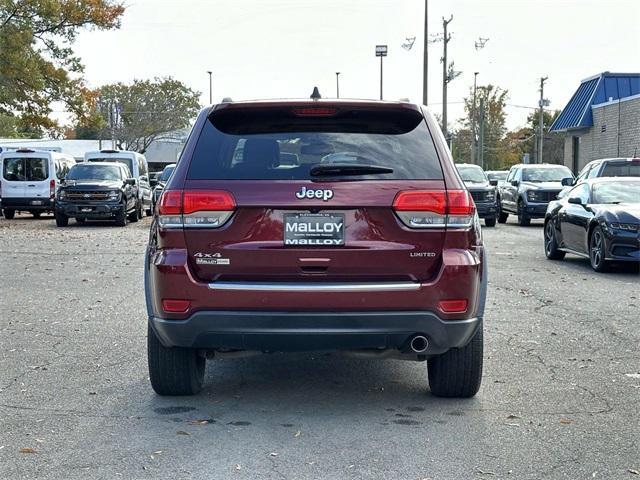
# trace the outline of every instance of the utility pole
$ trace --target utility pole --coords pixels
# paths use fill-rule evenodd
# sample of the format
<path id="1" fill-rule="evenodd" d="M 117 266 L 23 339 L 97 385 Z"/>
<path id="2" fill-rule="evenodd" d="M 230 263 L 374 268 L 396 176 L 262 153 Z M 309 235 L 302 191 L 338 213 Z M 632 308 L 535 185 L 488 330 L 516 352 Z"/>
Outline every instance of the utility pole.
<path id="1" fill-rule="evenodd" d="M 480 99 L 480 117 L 479 138 L 478 159 L 478 163 L 483 169 L 485 168 L 484 161 L 484 140 L 485 120 L 485 116 L 484 99 L 482 96 Z"/>
<path id="2" fill-rule="evenodd" d="M 428 0 L 425 0 L 424 28 L 424 43 L 423 66 L 423 105 L 428 105 L 428 37 Z"/>
<path id="3" fill-rule="evenodd" d="M 336 74 L 336 98 L 340 99 L 339 88 L 339 76 L 341 72 L 335 72 Z"/>
<path id="4" fill-rule="evenodd" d="M 476 103 L 477 81 L 477 77 L 480 72 L 474 72 L 473 102 L 472 108 L 471 121 L 471 131 L 472 135 L 471 150 L 471 163 L 476 165 L 476 147 L 477 143 L 476 132 Z"/>
<path id="5" fill-rule="evenodd" d="M 448 24 L 454 19 L 452 14 L 449 20 L 443 19 L 443 28 L 444 32 L 443 43 L 444 47 L 443 48 L 443 94 L 442 117 L 442 128 L 445 138 L 448 138 L 447 102 L 447 88 L 449 80 L 447 53 L 447 46 L 451 38 L 451 37 L 448 33 Z"/>
<path id="6" fill-rule="evenodd" d="M 538 159 L 538 163 L 543 163 L 543 151 L 544 129 L 544 107 L 545 103 L 544 94 L 544 85 L 548 78 L 549 77 L 540 77 L 540 96 L 539 105 L 540 109 L 539 114 L 539 138 Z"/>
<path id="7" fill-rule="evenodd" d="M 209 102 L 210 106 L 213 102 L 212 101 L 212 71 L 207 71 L 207 72 L 209 76 Z"/>

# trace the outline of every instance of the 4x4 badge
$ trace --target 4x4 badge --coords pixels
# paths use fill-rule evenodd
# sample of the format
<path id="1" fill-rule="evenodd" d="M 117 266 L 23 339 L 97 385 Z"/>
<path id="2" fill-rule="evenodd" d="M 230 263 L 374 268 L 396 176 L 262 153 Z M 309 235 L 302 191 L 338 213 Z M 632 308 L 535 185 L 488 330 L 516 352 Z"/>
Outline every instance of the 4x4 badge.
<path id="1" fill-rule="evenodd" d="M 326 202 L 334 196 L 334 192 L 330 189 L 308 189 L 303 185 L 300 190 L 294 194 L 299 199 L 321 199 Z"/>
<path id="2" fill-rule="evenodd" d="M 206 253 L 198 252 L 194 254 L 196 260 L 196 264 L 213 265 L 230 265 L 230 259 L 226 258 L 221 258 L 221 253 Z"/>

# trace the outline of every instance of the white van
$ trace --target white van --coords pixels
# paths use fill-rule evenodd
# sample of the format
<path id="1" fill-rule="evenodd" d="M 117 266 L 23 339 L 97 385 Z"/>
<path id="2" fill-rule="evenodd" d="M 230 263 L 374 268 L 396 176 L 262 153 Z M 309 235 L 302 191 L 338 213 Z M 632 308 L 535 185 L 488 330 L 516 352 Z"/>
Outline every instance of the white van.
<path id="1" fill-rule="evenodd" d="M 128 166 L 133 178 L 137 180 L 139 200 L 139 207 L 140 211 L 145 211 L 148 216 L 152 215 L 152 190 L 149 181 L 149 174 L 147 161 L 144 155 L 133 151 L 104 149 L 99 151 L 85 152 L 84 159 L 85 162 L 118 162 L 126 164 Z"/>
<path id="2" fill-rule="evenodd" d="M 0 183 L 0 200 L 3 213 L 6 219 L 13 219 L 16 211 L 24 211 L 32 213 L 37 218 L 44 212 L 53 212 L 55 194 L 59 184 L 65 177 L 70 168 L 76 163 L 74 158 L 70 155 L 52 151 L 39 150 L 28 148 L 21 148 L 14 151 L 5 151 L 0 154 L 0 167 L 2 171 Z"/>

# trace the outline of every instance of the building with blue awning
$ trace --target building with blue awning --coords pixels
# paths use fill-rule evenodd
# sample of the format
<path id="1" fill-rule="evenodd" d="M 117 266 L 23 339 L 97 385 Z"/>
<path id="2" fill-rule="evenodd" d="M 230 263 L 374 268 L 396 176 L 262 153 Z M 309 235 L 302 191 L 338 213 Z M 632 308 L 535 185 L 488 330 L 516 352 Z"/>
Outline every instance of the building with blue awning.
<path id="1" fill-rule="evenodd" d="M 640 156 L 640 73 L 617 73 L 605 72 L 585 79 L 582 82 L 563 110 L 550 127 L 550 131 L 564 133 L 565 137 L 564 152 L 564 163 L 576 173 L 589 161 L 601 158 Z"/>

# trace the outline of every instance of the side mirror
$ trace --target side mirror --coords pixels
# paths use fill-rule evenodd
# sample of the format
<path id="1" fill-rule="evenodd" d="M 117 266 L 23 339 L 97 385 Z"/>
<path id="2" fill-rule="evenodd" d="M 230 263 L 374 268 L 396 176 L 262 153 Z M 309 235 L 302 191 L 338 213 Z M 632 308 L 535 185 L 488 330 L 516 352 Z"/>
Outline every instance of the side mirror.
<path id="1" fill-rule="evenodd" d="M 130 185 L 135 186 L 136 184 L 136 179 L 134 178 L 128 178 L 123 182 L 127 185 Z"/>
<path id="2" fill-rule="evenodd" d="M 577 197 L 571 197 L 566 201 L 571 204 L 583 205 L 581 198 Z"/>
<path id="3" fill-rule="evenodd" d="M 513 180 L 510 182 L 512 186 L 517 186 L 519 185 L 519 181 L 517 180 Z"/>
<path id="4" fill-rule="evenodd" d="M 498 181 L 496 180 L 489 180 L 489 183 L 490 185 L 495 187 L 498 186 Z"/>
<path id="5" fill-rule="evenodd" d="M 570 186 L 574 185 L 575 181 L 573 178 L 569 177 L 566 177 L 561 180 L 562 187 L 563 186 Z"/>

